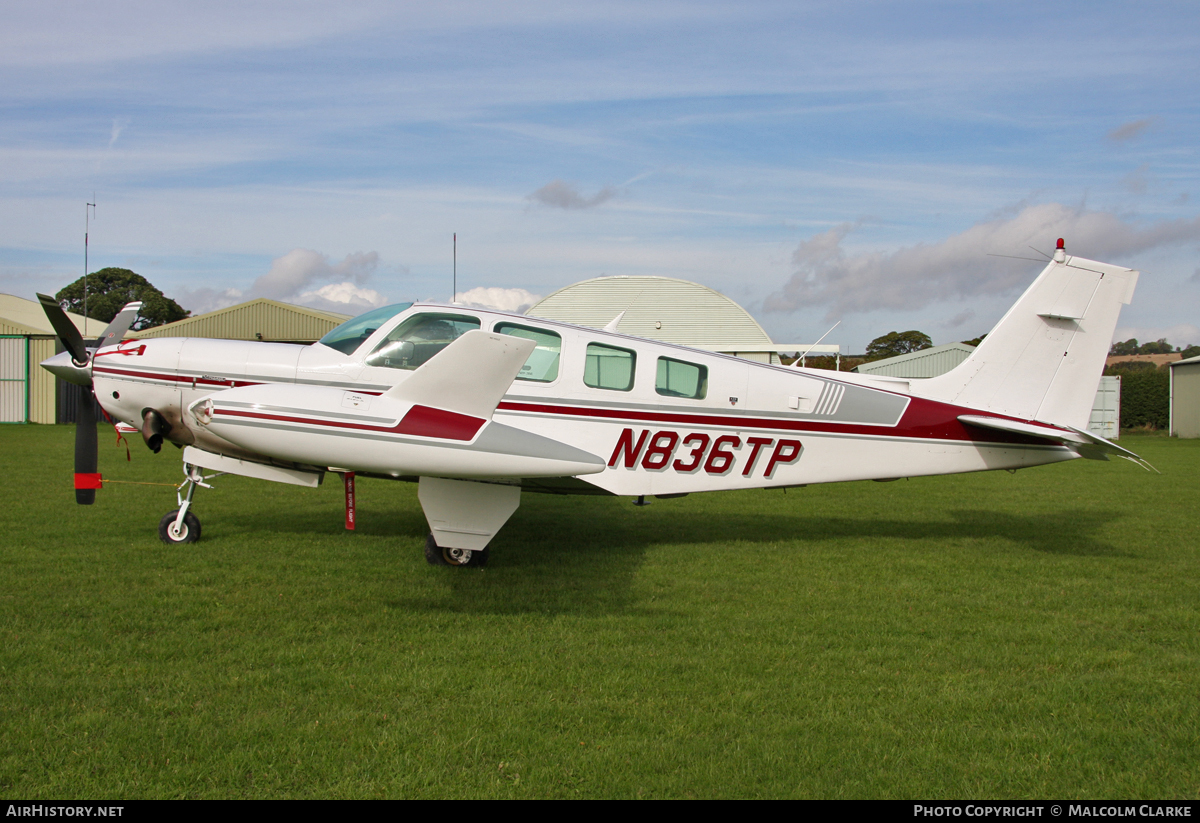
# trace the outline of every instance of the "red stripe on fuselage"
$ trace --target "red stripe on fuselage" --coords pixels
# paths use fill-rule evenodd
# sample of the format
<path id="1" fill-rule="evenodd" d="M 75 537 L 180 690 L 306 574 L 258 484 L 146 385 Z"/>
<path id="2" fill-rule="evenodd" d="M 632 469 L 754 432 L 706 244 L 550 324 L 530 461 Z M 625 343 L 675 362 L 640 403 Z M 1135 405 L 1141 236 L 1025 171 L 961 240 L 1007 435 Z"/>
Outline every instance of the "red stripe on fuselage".
<path id="1" fill-rule="evenodd" d="M 176 373 L 140 371 L 93 366 L 93 372 L 105 375 L 119 375 L 151 380 L 199 386 L 216 386 L 226 388 L 237 388 L 251 386 L 281 384 L 292 384 L 292 381 L 250 381 L 227 377 L 200 377 L 180 375 Z M 348 391 L 373 396 L 379 396 L 384 392 L 377 389 L 367 389 L 339 384 L 307 384 L 299 382 L 294 385 L 314 385 L 321 388 L 329 388 Z"/>
<path id="2" fill-rule="evenodd" d="M 896 426 L 736 416 L 571 406 L 505 401 L 499 404 L 498 411 L 526 412 L 571 417 L 590 417 L 625 422 L 672 424 L 691 427 L 704 426 L 743 430 L 775 430 L 805 432 L 822 432 L 912 438 L 926 440 L 949 440 L 1036 445 L 1045 445 L 1045 441 L 1039 438 L 994 430 L 979 433 L 956 420 L 959 414 L 980 413 L 978 411 L 911 396 L 910 403 Z"/>
<path id="3" fill-rule="evenodd" d="M 149 380 L 208 386 L 217 386 L 228 388 L 262 385 L 260 381 L 247 381 L 221 377 L 200 377 L 180 375 L 176 373 L 150 372 L 94 366 L 93 371 L 100 374 L 107 374 L 126 376 Z"/>
<path id="4" fill-rule="evenodd" d="M 297 416 L 228 409 L 218 407 L 214 409 L 214 416 L 227 416 L 269 420 L 343 429 L 407 435 L 449 440 L 470 441 L 486 421 L 484 419 L 426 406 L 413 405 L 396 426 L 390 427 L 341 421 L 324 420 Z"/>
<path id="5" fill-rule="evenodd" d="M 597 418 L 616 421 L 705 426 L 729 429 L 835 433 L 898 437 L 926 440 L 944 440 L 1031 445 L 1045 445 L 1045 439 L 992 429 L 984 430 L 964 425 L 956 418 L 961 414 L 980 414 L 982 410 L 966 408 L 914 396 L 898 395 L 909 399 L 909 404 L 897 425 L 829 422 L 810 420 L 717 415 L 686 411 L 654 411 L 511 401 L 501 401 L 497 411 L 524 412 L 569 417 Z M 94 366 L 94 372 L 179 383 L 231 388 L 264 384 L 256 381 L 241 381 L 231 378 L 204 379 L 170 373 L 140 371 Z M 444 439 L 471 440 L 483 420 L 467 436 L 468 424 L 427 421 L 419 414 L 413 421 L 414 431 L 397 432 Z M 394 428 L 320 422 L 325 425 L 395 433 Z M 1041 425 L 1045 423 L 988 412 L 984 413 L 998 418 Z M 341 385 L 329 387 L 378 396 L 380 392 Z M 252 416 L 314 424 L 319 421 L 296 418 L 275 417 L 256 414 Z M 429 409 L 441 415 L 455 414 L 444 410 Z M 436 434 L 420 434 L 416 429 L 440 432 Z M 470 420 L 480 419 L 459 415 Z"/>

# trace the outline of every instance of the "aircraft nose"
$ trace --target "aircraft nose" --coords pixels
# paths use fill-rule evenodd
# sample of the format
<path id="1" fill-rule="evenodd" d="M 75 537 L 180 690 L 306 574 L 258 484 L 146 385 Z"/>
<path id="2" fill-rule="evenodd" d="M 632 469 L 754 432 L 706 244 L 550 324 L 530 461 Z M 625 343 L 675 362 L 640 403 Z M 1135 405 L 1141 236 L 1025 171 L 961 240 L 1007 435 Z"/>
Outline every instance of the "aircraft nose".
<path id="1" fill-rule="evenodd" d="M 91 364 L 81 367 L 76 365 L 72 360 L 70 353 L 65 351 L 44 360 L 40 365 L 48 371 L 68 382 L 83 386 L 88 386 L 92 385 Z"/>

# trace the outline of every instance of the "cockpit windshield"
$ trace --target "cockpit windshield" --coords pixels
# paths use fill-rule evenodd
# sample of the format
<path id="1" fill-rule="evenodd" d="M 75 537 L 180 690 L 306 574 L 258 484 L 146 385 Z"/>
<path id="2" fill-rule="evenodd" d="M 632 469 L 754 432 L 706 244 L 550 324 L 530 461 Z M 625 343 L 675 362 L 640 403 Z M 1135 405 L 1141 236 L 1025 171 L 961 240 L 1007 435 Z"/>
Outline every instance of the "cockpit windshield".
<path id="1" fill-rule="evenodd" d="M 348 355 L 353 354 L 355 350 L 386 322 L 396 315 L 410 308 L 414 304 L 410 302 L 391 305 L 376 309 L 349 320 L 330 331 L 317 342 Z"/>

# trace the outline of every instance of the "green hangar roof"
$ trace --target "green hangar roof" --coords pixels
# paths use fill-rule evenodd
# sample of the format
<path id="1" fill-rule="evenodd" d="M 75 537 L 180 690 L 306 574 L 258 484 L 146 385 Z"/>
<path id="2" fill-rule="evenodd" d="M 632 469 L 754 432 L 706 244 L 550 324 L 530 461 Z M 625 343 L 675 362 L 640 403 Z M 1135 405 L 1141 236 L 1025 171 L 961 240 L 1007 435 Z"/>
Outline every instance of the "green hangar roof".
<path id="1" fill-rule="evenodd" d="M 195 337 L 276 342 L 314 342 L 351 316 L 317 310 L 263 298 L 259 298 L 233 306 L 127 335 L 134 338 L 177 337 Z"/>
<path id="2" fill-rule="evenodd" d="M 685 280 L 653 276 L 611 276 L 582 281 L 555 292 L 530 308 L 526 314 L 584 326 L 603 328 L 622 315 L 615 329 L 620 333 L 716 351 L 768 351 L 775 348 L 771 338 L 745 309 L 729 298 L 710 288 Z"/>

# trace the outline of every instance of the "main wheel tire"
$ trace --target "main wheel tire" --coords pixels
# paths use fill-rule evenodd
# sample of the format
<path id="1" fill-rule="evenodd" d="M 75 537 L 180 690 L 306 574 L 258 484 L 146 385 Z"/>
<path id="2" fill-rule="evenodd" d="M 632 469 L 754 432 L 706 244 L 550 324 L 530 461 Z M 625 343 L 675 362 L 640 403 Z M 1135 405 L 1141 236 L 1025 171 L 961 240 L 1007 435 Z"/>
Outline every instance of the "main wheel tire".
<path id="1" fill-rule="evenodd" d="M 172 533 L 172 529 L 178 516 L 178 509 L 165 515 L 160 522 L 158 529 L 160 539 L 169 544 L 175 545 L 198 542 L 201 535 L 201 526 L 197 517 L 190 510 L 186 513 L 178 535 Z"/>
<path id="2" fill-rule="evenodd" d="M 425 545 L 425 557 L 428 563 L 432 565 L 462 567 L 483 567 L 487 565 L 488 553 L 487 549 L 475 551 L 440 547 L 436 542 L 433 535 L 428 534 Z"/>

